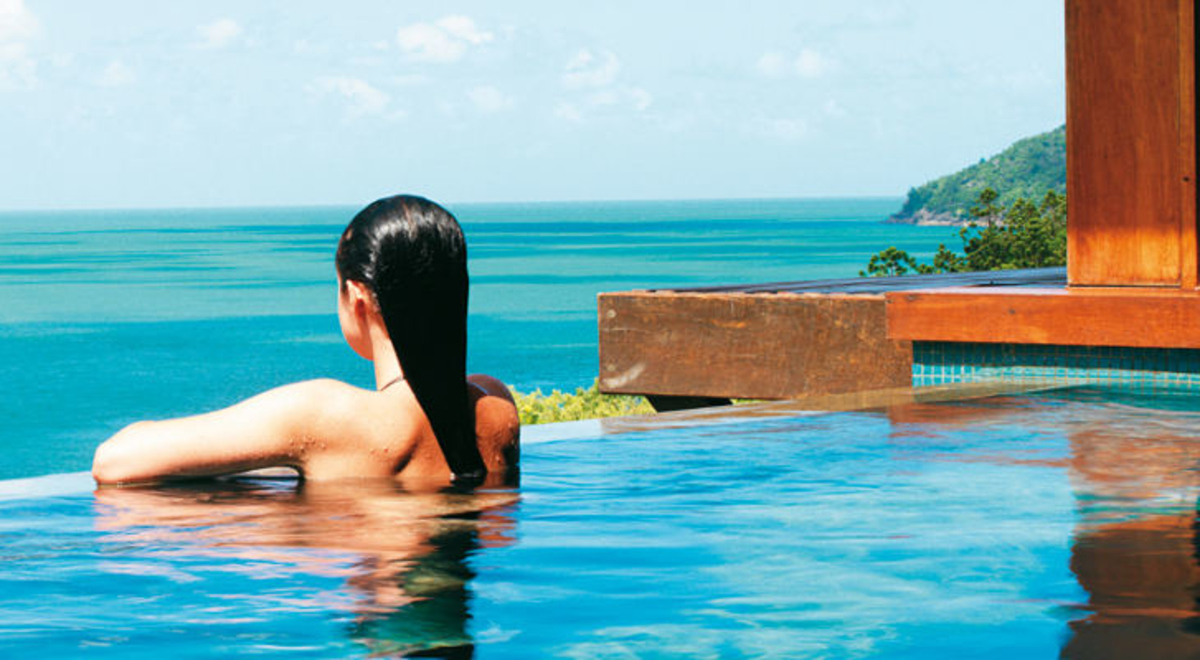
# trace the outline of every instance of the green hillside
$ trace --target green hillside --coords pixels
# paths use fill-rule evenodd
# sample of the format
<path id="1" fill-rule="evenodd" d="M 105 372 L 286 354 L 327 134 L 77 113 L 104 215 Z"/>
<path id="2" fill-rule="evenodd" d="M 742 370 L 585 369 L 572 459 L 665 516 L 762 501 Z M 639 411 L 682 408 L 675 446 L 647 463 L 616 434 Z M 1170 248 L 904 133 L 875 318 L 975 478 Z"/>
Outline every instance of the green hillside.
<path id="1" fill-rule="evenodd" d="M 902 209 L 888 221 L 895 222 L 942 224 L 970 221 L 969 210 L 984 189 L 991 188 L 999 193 L 999 205 L 1008 206 L 1019 198 L 1039 200 L 1049 191 L 1065 193 L 1066 180 L 1065 125 L 1054 130 L 1018 141 L 999 154 L 952 174 L 940 178 L 910 190 Z"/>

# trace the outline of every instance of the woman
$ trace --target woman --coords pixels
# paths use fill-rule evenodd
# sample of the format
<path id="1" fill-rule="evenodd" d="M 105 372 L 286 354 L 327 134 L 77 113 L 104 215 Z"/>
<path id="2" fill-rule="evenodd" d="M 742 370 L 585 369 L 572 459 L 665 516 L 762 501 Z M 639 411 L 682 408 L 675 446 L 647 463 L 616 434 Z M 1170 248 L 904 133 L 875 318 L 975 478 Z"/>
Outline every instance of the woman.
<path id="1" fill-rule="evenodd" d="M 227 474 L 268 467 L 291 466 L 306 480 L 387 477 L 414 485 L 475 484 L 514 477 L 518 455 L 519 421 L 508 389 L 494 377 L 465 375 L 468 282 L 465 241 L 456 219 L 439 205 L 417 196 L 396 196 L 376 201 L 357 214 L 343 233 L 337 249 L 338 315 L 344 337 L 355 352 L 374 363 L 376 391 L 365 390 L 327 378 L 278 387 L 225 409 L 193 417 L 131 424 L 101 445 L 94 457 L 93 475 L 100 484 L 139 483 Z"/>

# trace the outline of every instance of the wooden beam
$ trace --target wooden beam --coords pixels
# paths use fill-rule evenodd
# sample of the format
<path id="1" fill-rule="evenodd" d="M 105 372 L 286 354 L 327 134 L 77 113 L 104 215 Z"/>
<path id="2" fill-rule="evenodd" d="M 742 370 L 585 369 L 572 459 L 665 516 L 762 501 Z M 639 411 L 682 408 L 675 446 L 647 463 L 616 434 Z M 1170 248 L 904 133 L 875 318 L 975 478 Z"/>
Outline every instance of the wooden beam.
<path id="1" fill-rule="evenodd" d="M 1195 286 L 1195 199 L 1187 197 L 1185 180 L 1194 169 L 1194 53 L 1191 18 L 1195 0 L 1066 0 L 1067 125 L 1068 275 L 1071 286 Z"/>
<path id="2" fill-rule="evenodd" d="M 888 336 L 894 340 L 1181 348 L 1200 348 L 1200 292 L 1166 289 L 1090 288 L 1086 289 L 972 288 L 900 292 L 887 295 Z"/>
<path id="3" fill-rule="evenodd" d="M 904 386 L 911 382 L 911 344 L 886 338 L 885 302 L 882 295 L 625 292 L 599 295 L 600 389 L 605 392 L 698 397 L 778 399 Z"/>
<path id="4" fill-rule="evenodd" d="M 1179 14 L 1180 36 L 1178 52 L 1181 97 L 1179 115 L 1180 137 L 1178 159 L 1180 195 L 1180 244 L 1181 288 L 1196 289 L 1200 284 L 1200 245 L 1197 238 L 1198 227 L 1196 175 L 1197 161 L 1195 87 L 1196 83 L 1195 22 L 1195 0 L 1179 2 Z"/>

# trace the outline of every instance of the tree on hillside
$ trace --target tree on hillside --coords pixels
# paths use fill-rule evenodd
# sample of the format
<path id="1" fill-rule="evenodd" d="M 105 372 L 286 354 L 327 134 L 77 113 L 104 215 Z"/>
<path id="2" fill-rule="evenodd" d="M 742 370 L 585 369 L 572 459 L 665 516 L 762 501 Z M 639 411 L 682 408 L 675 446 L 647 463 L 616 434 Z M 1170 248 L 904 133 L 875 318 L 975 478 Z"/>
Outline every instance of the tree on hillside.
<path id="1" fill-rule="evenodd" d="M 890 247 L 872 256 L 861 276 L 880 276 L 903 275 L 909 272 L 924 274 L 1048 267 L 1066 265 L 1066 196 L 1052 190 L 1047 192 L 1039 204 L 1022 197 L 1006 207 L 998 203 L 1000 195 L 989 187 L 979 194 L 976 204 L 970 210 L 973 221 L 959 231 L 963 253 L 956 253 L 941 243 L 930 264 L 920 263 L 905 251 Z"/>
<path id="2" fill-rule="evenodd" d="M 1020 140 L 999 154 L 910 190 L 902 209 L 893 217 L 905 220 L 922 211 L 957 217 L 969 217 L 969 207 L 982 191 L 989 188 L 1002 192 L 998 196 L 998 203 L 1011 206 L 1020 198 L 1033 198 L 1047 190 L 1064 193 L 1066 181 L 1066 164 L 1065 125 L 1051 131 Z"/>

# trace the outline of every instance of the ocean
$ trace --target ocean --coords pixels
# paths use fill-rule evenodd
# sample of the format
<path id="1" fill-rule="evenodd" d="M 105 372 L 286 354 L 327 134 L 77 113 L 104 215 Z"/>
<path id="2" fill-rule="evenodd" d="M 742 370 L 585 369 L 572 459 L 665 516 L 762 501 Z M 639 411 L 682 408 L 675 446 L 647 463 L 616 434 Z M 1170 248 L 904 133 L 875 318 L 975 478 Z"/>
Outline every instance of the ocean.
<path id="1" fill-rule="evenodd" d="M 268 388 L 301 379 L 332 377 L 365 387 L 373 386 L 371 368 L 344 345 L 336 320 L 333 254 L 338 235 L 358 207 L 343 207 L 0 212 L 0 414 L 1 479 L 88 469 L 95 446 L 130 421 L 192 414 L 224 406 Z M 956 229 L 883 224 L 882 220 L 902 203 L 898 198 L 472 204 L 450 205 L 467 233 L 472 275 L 469 368 L 497 376 L 523 391 L 587 387 L 597 375 L 595 297 L 603 291 L 855 276 L 874 252 L 893 245 L 927 259 L 941 242 L 958 247 Z"/>

